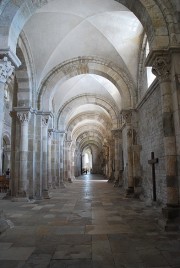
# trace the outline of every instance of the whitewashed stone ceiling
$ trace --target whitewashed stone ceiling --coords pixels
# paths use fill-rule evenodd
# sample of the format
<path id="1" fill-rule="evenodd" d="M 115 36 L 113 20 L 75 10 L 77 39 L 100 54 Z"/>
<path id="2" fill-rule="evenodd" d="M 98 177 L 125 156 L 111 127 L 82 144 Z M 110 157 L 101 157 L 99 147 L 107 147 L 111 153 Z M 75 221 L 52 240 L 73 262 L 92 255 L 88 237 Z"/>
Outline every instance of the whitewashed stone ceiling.
<path id="1" fill-rule="evenodd" d="M 122 5 L 113 0 L 58 0 L 54 0 L 37 10 L 35 14 L 28 20 L 23 29 L 29 44 L 34 62 L 37 85 L 40 85 L 45 76 L 54 68 L 58 65 L 66 61 L 79 57 L 97 57 L 113 63 L 121 68 L 126 68 L 131 77 L 132 81 L 137 84 L 137 77 L 139 48 L 142 40 L 143 28 L 141 24 L 132 12 Z M 65 102 L 79 95 L 94 94 L 110 100 L 113 103 L 121 110 L 123 100 L 120 95 L 119 91 L 107 78 L 94 74 L 81 74 L 69 79 L 66 78 L 64 84 L 58 85 L 58 81 L 52 90 L 53 94 L 52 98 L 53 110 L 56 114 Z M 81 110 L 73 111 L 73 115 L 76 116 L 81 112 L 86 112 L 86 108 L 82 106 Z"/>

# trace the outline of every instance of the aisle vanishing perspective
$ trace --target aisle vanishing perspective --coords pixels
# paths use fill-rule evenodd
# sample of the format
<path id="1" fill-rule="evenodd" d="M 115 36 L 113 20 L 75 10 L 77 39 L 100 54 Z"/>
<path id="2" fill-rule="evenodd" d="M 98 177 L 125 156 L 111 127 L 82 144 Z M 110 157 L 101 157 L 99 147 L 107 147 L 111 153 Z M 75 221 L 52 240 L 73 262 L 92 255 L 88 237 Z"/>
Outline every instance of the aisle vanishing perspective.
<path id="1" fill-rule="evenodd" d="M 33 203 L 12 202 L 9 200 L 0 200 L 1 208 L 6 210 L 6 217 L 15 225 L 0 236 L 0 268 L 28 268 L 32 267 L 45 268 L 106 268 L 137 267 L 141 268 L 148 267 L 180 267 L 180 234 L 166 233 L 160 230 L 157 224 L 157 218 L 159 214 L 159 208 L 152 208 L 145 206 L 144 202 L 134 199 L 127 199 L 120 188 L 114 188 L 112 184 L 106 182 L 102 176 L 92 175 L 85 175 L 80 177 L 72 183 L 66 184 L 66 188 L 62 189 L 55 189 L 51 191 L 51 199 L 37 201 Z"/>

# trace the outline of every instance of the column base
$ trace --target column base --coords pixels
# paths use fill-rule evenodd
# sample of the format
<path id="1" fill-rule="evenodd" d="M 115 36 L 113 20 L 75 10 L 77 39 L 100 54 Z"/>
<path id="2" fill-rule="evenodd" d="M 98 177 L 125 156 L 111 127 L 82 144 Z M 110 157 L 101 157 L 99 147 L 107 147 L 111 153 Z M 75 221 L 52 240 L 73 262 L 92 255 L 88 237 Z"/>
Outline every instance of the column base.
<path id="1" fill-rule="evenodd" d="M 158 223 L 162 229 L 163 228 L 166 231 L 180 231 L 180 207 L 174 207 L 168 206 L 164 208 L 162 208 L 162 219 L 161 217 L 158 221 Z"/>
<path id="2" fill-rule="evenodd" d="M 18 196 L 16 197 L 12 197 L 11 201 L 14 202 L 29 202 L 29 198 L 25 197 Z"/>
<path id="3" fill-rule="evenodd" d="M 70 178 L 68 178 L 68 182 L 71 183 L 72 183 L 72 179 Z"/>
<path id="4" fill-rule="evenodd" d="M 134 196 L 134 187 L 128 187 L 126 190 L 126 197 L 131 198 L 135 197 Z"/>
<path id="5" fill-rule="evenodd" d="M 11 201 L 14 202 L 28 202 L 29 201 L 29 197 L 28 199 L 27 195 L 25 191 L 21 192 L 20 192 L 16 195 L 18 196 L 12 197 Z"/>
<path id="6" fill-rule="evenodd" d="M 65 182 L 60 182 L 60 184 L 59 188 L 66 188 L 66 187 L 64 183 Z"/>
<path id="7" fill-rule="evenodd" d="M 115 178 L 114 176 L 114 172 L 112 172 L 110 177 L 109 178 L 107 182 L 114 182 Z"/>
<path id="8" fill-rule="evenodd" d="M 8 229 L 11 228 L 15 227 L 14 226 L 14 225 L 11 221 L 6 219 L 2 210 L 0 213 L 0 235 Z"/>
<path id="9" fill-rule="evenodd" d="M 113 188 L 114 187 L 118 187 L 119 185 L 119 179 L 116 179 L 114 182 Z"/>
<path id="10" fill-rule="evenodd" d="M 47 189 L 44 189 L 42 193 L 43 200 L 44 199 L 50 199 L 49 192 Z"/>

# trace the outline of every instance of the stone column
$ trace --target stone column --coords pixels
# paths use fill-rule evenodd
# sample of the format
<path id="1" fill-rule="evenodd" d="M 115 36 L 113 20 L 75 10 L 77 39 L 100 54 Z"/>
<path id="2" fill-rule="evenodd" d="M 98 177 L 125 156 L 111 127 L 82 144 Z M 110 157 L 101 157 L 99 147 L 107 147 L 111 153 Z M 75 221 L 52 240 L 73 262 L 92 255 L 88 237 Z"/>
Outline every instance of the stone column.
<path id="1" fill-rule="evenodd" d="M 135 197 L 139 197 L 140 193 L 141 195 L 141 190 L 142 182 L 141 175 L 140 158 L 140 153 L 142 148 L 141 145 L 133 145 L 133 172 L 134 188 L 134 193 Z"/>
<path id="2" fill-rule="evenodd" d="M 111 182 L 115 180 L 114 174 L 115 168 L 114 152 L 114 139 L 112 138 L 113 139 L 109 141 L 109 175 L 108 182 Z"/>
<path id="3" fill-rule="evenodd" d="M 53 131 L 52 130 L 48 130 L 48 168 L 47 166 L 48 170 L 48 180 L 47 185 L 48 183 L 48 188 L 52 188 L 52 174 L 51 159 L 51 153 L 52 155 L 51 149 L 52 135 Z"/>
<path id="4" fill-rule="evenodd" d="M 108 145 L 108 172 L 107 177 L 109 181 L 110 175 L 111 177 L 112 166 L 111 165 L 112 161 L 111 150 L 110 146 L 111 144 L 111 140 L 108 140 L 107 147 Z"/>
<path id="5" fill-rule="evenodd" d="M 19 138 L 20 144 L 19 142 L 20 150 L 19 152 L 20 160 L 19 181 L 18 184 L 18 198 L 24 198 L 28 197 L 28 192 L 29 182 L 27 176 L 27 172 L 28 152 L 28 124 L 30 119 L 31 113 L 31 109 L 21 108 L 16 108 L 17 114 L 17 116 L 20 122 L 20 140 Z"/>
<path id="6" fill-rule="evenodd" d="M 114 147 L 115 151 L 114 154 L 115 158 L 114 156 L 115 164 L 115 174 L 114 172 L 115 178 L 115 183 L 118 182 L 120 169 L 120 139 L 122 139 L 122 134 L 120 130 L 118 129 L 114 129 L 116 130 L 112 130 L 113 136 L 114 136 L 115 148 Z"/>
<path id="7" fill-rule="evenodd" d="M 72 180 L 71 175 L 72 175 L 71 170 L 71 143 L 73 142 L 69 141 L 67 141 L 65 142 L 66 152 L 66 165 L 67 171 L 66 169 L 67 180 L 70 181 Z"/>
<path id="8" fill-rule="evenodd" d="M 70 154 L 71 160 L 71 164 L 70 162 L 71 166 L 71 177 L 69 177 L 73 180 L 75 177 L 75 159 L 76 155 L 75 152 L 75 147 L 73 144 L 71 147 L 71 156 Z"/>
<path id="9" fill-rule="evenodd" d="M 134 188 L 133 171 L 133 152 L 132 148 L 133 142 L 133 137 L 132 120 L 132 111 L 130 110 L 123 110 L 122 113 L 126 126 L 127 144 L 127 152 L 128 170 L 128 189 L 126 190 L 127 194 L 127 196 L 129 196 L 134 193 Z"/>
<path id="10" fill-rule="evenodd" d="M 163 214 L 164 212 L 165 217 L 170 218 L 177 217 L 179 214 L 179 209 L 177 209 L 179 206 L 179 196 L 177 174 L 177 168 L 176 149 L 176 145 L 174 125 L 173 105 L 172 98 L 172 93 L 171 72 L 171 68 L 170 55 L 165 55 L 164 51 L 159 54 L 157 53 L 152 54 L 149 62 L 152 66 L 152 71 L 157 77 L 159 81 L 160 88 L 161 94 L 162 114 L 163 122 L 163 136 L 165 155 L 164 154 L 165 160 L 166 173 L 167 193 L 167 207 L 163 209 Z"/>
<path id="11" fill-rule="evenodd" d="M 133 152 L 132 147 L 133 131 L 130 127 L 127 131 L 127 144 L 128 160 L 128 186 L 127 193 L 133 193 L 134 191 L 134 187 L 133 170 Z"/>
<path id="12" fill-rule="evenodd" d="M 49 198 L 48 189 L 48 128 L 49 114 L 44 114 L 46 115 L 42 115 L 42 189 L 43 187 L 42 192 L 43 198 Z"/>
<path id="13" fill-rule="evenodd" d="M 60 157 L 59 161 L 60 165 L 60 187 L 63 187 L 61 188 L 65 187 L 64 182 L 64 160 L 63 162 L 64 158 L 64 150 L 63 145 L 64 147 L 65 132 L 60 132 L 60 141 L 59 139 L 60 145 L 60 154 L 59 158 Z"/>
<path id="14" fill-rule="evenodd" d="M 105 162 L 104 165 L 105 165 L 104 168 L 104 175 L 107 179 L 109 176 L 109 148 L 107 142 L 105 142 L 103 146 L 103 157 Z"/>
<path id="15" fill-rule="evenodd" d="M 0 175 L 2 175 L 2 142 L 3 136 L 2 138 L 3 133 L 4 117 L 4 90 L 8 79 L 12 74 L 14 70 L 14 66 L 12 65 L 10 61 L 8 61 L 7 57 L 3 57 L 3 59 L 0 59 Z"/>

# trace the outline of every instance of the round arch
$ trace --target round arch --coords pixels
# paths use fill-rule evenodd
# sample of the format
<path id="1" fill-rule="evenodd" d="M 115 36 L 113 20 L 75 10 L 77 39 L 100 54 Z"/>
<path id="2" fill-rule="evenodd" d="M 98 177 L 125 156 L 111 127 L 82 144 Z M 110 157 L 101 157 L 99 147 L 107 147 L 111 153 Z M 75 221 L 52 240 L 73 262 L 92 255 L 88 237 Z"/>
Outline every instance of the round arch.
<path id="1" fill-rule="evenodd" d="M 111 103 L 107 100 L 102 97 L 98 97 L 93 95 L 89 95 L 85 94 L 87 95 L 81 95 L 74 98 L 69 101 L 63 105 L 63 107 L 59 110 L 57 118 L 57 128 L 62 131 L 64 131 L 66 123 L 70 117 L 70 112 L 74 109 L 80 106 L 80 105 L 84 105 L 85 103 L 98 105 L 99 106 L 103 108 L 107 111 L 111 118 L 113 128 L 118 128 L 119 124 L 118 116 L 119 112 L 113 103 Z"/>
<path id="2" fill-rule="evenodd" d="M 58 82 L 58 88 L 67 80 L 75 76 L 85 74 L 95 74 L 103 77 L 107 79 L 114 84 L 118 90 L 123 100 L 123 109 L 127 108 L 132 108 L 136 104 L 137 98 L 137 94 L 135 86 L 128 71 L 126 71 L 113 63 L 97 57 L 79 57 L 64 62 L 60 64 L 51 70 L 42 81 L 38 91 L 38 109 L 42 110 L 49 107 L 50 111 L 52 109 L 51 105 L 56 88 L 57 80 Z"/>
<path id="3" fill-rule="evenodd" d="M 175 33 L 176 16 L 174 16 L 172 9 L 172 5 L 169 0 L 148 0 L 138 0 L 134 1 L 130 0 L 115 0 L 125 6 L 135 14 L 145 28 L 147 35 L 149 40 L 152 40 L 153 45 L 154 49 L 158 49 L 163 44 L 161 43 L 162 37 L 162 29 L 163 31 L 164 38 L 167 41 L 164 43 L 164 47 L 168 47 L 173 41 L 172 37 Z M 0 7 L 0 24 L 5 26 L 0 29 L 2 38 L 4 39 L 0 39 L 0 44 L 3 49 L 11 48 L 9 49 L 15 53 L 16 46 L 18 37 L 25 24 L 28 20 L 36 11 L 36 10 L 49 2 L 54 0 L 37 0 L 39 1 L 24 0 L 23 2 L 20 0 L 16 0 L 16 3 L 12 0 L 2 0 Z M 158 19 L 156 15 L 158 11 Z"/>
<path id="4" fill-rule="evenodd" d="M 67 134 L 67 139 L 69 140 L 71 139 L 71 135 L 74 129 L 76 129 L 76 126 L 81 122 L 84 120 L 88 119 L 92 121 L 92 120 L 97 121 L 97 122 L 102 124 L 103 127 L 104 125 L 106 132 L 109 128 L 109 131 L 112 127 L 112 125 L 109 119 L 110 118 L 105 118 L 105 116 L 100 115 L 102 114 L 98 114 L 86 113 L 87 114 L 82 113 L 71 120 L 67 126 L 66 130 Z"/>

